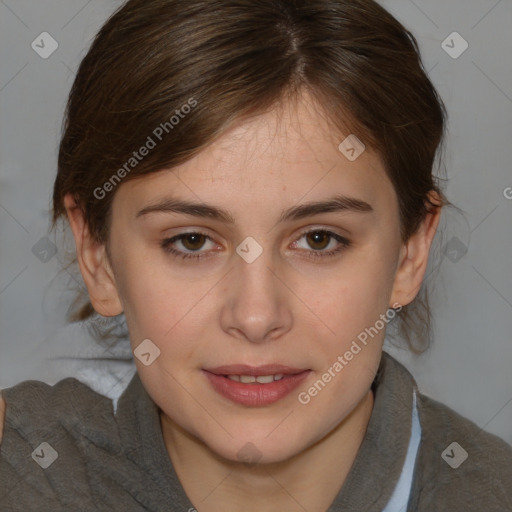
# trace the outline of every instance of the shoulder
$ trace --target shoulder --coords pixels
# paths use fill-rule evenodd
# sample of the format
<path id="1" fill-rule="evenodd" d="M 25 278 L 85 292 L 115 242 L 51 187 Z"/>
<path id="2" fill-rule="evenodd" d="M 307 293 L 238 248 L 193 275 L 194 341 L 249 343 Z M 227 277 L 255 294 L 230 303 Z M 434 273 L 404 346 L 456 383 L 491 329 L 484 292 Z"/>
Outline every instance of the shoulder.
<path id="1" fill-rule="evenodd" d="M 499 437 L 486 431 L 444 404 L 418 392 L 418 409 L 422 431 L 420 448 L 417 461 L 418 478 L 422 481 L 416 485 L 421 489 L 418 497 L 417 510 L 427 510 L 431 507 L 435 508 L 441 503 L 449 505 L 451 510 L 458 511 L 486 510 L 490 511 L 512 510 L 512 447 Z"/>
<path id="2" fill-rule="evenodd" d="M 1 391 L 3 411 L 3 433 L 4 439 L 8 428 L 24 429 L 33 430 L 36 425 L 42 428 L 45 424 L 49 427 L 56 422 L 65 422 L 70 415 L 76 420 L 95 416 L 92 411 L 96 413 L 106 410 L 110 411 L 112 407 L 110 399 L 96 392 L 86 385 L 75 378 L 68 377 L 52 385 L 36 380 L 27 380 Z"/>
<path id="3" fill-rule="evenodd" d="M 0 447 L 0 495 L 7 500 L 1 504 L 10 510 L 34 510 L 34 503 L 44 499 L 48 507 L 43 510 L 62 510 L 61 497 L 66 496 L 73 500 L 74 509 L 93 510 L 93 497 L 81 502 L 90 492 L 89 476 L 92 464 L 96 473 L 106 457 L 123 452 L 111 400 L 99 394 L 75 378 L 66 378 L 53 385 L 34 380 L 29 380 L 2 390 L 4 413 L 3 437 Z M 73 480 L 67 477 L 73 474 Z"/>
<path id="4" fill-rule="evenodd" d="M 68 377 L 52 385 L 36 380 L 26 380 L 14 386 L 6 388 L 1 391 L 2 399 L 2 417 L 3 429 L 0 449 L 3 457 L 10 455 L 15 456 L 14 452 L 19 451 L 21 442 L 28 448 L 40 438 L 52 438 L 56 436 L 71 438 L 77 438 L 84 432 L 88 432 L 100 429 L 104 432 L 111 431 L 115 422 L 112 401 L 108 398 L 99 394 L 86 385 L 75 378 Z"/>
<path id="5" fill-rule="evenodd" d="M 493 465 L 500 462 L 510 471 L 512 471 L 512 446 L 499 437 L 488 432 L 472 421 L 458 413 L 446 405 L 425 395 L 420 394 L 420 406 L 423 412 L 422 423 L 428 431 L 431 442 L 442 443 L 449 436 L 459 436 L 461 443 L 465 442 L 466 446 L 479 458 L 478 463 L 482 465 L 488 461 L 489 457 L 493 457 Z"/>

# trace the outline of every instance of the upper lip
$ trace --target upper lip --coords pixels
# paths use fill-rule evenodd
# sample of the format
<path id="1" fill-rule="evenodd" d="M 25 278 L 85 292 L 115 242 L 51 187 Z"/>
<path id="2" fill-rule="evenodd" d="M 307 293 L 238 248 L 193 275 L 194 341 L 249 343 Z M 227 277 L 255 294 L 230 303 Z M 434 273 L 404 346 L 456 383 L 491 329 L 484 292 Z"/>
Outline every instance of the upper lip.
<path id="1" fill-rule="evenodd" d="M 297 374 L 306 371 L 305 369 L 296 368 L 278 364 L 271 364 L 259 366 L 252 366 L 240 364 L 236 364 L 232 365 L 225 365 L 207 369 L 208 372 L 218 375 L 235 375 L 258 376 L 263 376 L 281 374 Z"/>

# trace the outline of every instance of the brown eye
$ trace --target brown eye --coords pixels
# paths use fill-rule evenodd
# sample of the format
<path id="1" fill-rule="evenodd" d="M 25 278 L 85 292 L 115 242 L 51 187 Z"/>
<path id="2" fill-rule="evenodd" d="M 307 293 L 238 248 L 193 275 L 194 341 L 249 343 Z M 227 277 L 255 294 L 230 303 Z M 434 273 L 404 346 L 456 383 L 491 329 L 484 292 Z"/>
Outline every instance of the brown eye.
<path id="1" fill-rule="evenodd" d="M 302 253 L 308 258 L 315 259 L 319 262 L 321 258 L 327 258 L 336 256 L 341 254 L 342 251 L 350 246 L 350 241 L 344 237 L 336 233 L 326 230 L 317 229 L 303 232 L 298 241 L 294 243 L 295 247 L 300 248 Z"/>
<path id="2" fill-rule="evenodd" d="M 213 242 L 209 236 L 203 233 L 197 232 L 190 232 L 186 233 L 183 233 L 168 239 L 163 240 L 160 244 L 162 248 L 165 252 L 177 257 L 184 259 L 197 259 L 207 257 L 210 251 L 201 250 L 210 242 L 210 245 L 214 245 Z"/>
<path id="3" fill-rule="evenodd" d="M 307 239 L 308 243 L 312 248 L 316 250 L 320 250 L 324 249 L 328 246 L 330 241 L 332 237 L 327 232 L 323 231 L 313 231 L 307 234 Z"/>
<path id="4" fill-rule="evenodd" d="M 192 251 L 201 249 L 204 244 L 207 237 L 205 235 L 198 233 L 190 233 L 182 236 L 181 242 L 186 249 Z"/>

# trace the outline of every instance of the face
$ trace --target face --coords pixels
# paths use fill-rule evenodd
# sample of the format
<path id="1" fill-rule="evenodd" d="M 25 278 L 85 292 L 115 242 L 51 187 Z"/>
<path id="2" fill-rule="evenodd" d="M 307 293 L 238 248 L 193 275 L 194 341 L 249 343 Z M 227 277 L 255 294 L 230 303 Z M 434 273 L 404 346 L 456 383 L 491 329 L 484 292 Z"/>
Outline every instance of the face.
<path id="1" fill-rule="evenodd" d="M 150 354 L 134 360 L 145 388 L 162 411 L 162 421 L 181 427 L 219 455 L 232 461 L 240 460 L 240 449 L 257 450 L 261 462 L 279 462 L 298 454 L 333 431 L 366 396 L 380 361 L 386 312 L 400 298 L 397 289 L 397 272 L 404 249 L 401 241 L 397 198 L 379 157 L 368 148 L 352 162 L 337 147 L 344 137 L 335 136 L 311 97 L 304 95 L 298 104 L 284 104 L 270 112 L 236 125 L 200 154 L 181 166 L 121 184 L 114 197 L 110 244 L 113 277 L 118 297 L 126 316 L 133 350 Z M 197 203 L 201 208 L 182 210 L 179 203 Z M 304 209 L 316 203 L 332 203 L 315 208 Z M 261 382 L 247 382 L 258 376 Z"/>

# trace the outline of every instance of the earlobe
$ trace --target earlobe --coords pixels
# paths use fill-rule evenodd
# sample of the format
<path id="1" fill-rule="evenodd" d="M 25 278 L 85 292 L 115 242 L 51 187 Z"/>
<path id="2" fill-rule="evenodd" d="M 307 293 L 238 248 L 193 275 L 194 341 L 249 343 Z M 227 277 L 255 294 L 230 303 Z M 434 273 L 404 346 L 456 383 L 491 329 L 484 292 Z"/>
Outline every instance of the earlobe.
<path id="1" fill-rule="evenodd" d="M 119 296 L 113 273 L 107 257 L 105 244 L 101 244 L 92 237 L 90 233 L 82 211 L 71 194 L 67 194 L 64 199 L 64 204 L 75 241 L 78 264 L 92 304 L 95 310 L 102 316 L 115 316 L 124 312 Z"/>
<path id="2" fill-rule="evenodd" d="M 390 302 L 404 306 L 410 303 L 417 295 L 421 287 L 427 267 L 430 249 L 440 220 L 442 206 L 431 207 L 431 211 L 427 214 L 417 230 L 406 242 L 401 249 Z"/>

